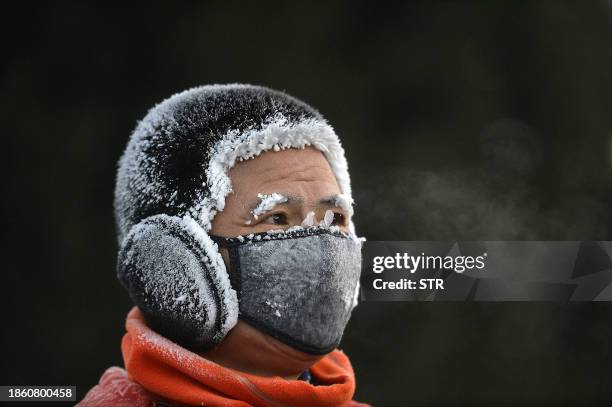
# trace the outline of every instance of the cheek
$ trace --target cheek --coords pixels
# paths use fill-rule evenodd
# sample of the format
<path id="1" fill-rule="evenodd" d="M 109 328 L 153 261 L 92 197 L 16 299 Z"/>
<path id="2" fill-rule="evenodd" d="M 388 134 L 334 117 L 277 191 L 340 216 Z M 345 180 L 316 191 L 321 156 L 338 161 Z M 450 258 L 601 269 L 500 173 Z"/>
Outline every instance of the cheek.
<path id="1" fill-rule="evenodd" d="M 210 233 L 215 235 L 224 236 L 231 236 L 232 228 L 232 217 L 229 211 L 225 210 L 216 214 L 211 224 L 211 228 Z"/>

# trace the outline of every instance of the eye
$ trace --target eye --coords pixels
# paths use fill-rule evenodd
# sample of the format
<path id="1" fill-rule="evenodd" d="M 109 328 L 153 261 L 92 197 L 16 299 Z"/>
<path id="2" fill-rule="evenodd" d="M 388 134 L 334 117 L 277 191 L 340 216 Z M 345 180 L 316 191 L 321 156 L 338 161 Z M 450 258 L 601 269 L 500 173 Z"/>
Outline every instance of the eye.
<path id="1" fill-rule="evenodd" d="M 287 216 L 283 213 L 276 213 L 271 215 L 264 219 L 264 222 L 267 223 L 277 225 L 287 225 L 288 223 Z"/>
<path id="2" fill-rule="evenodd" d="M 345 221 L 346 219 L 344 215 L 345 214 L 343 214 L 339 212 L 335 212 L 334 215 L 332 223 L 332 225 L 345 225 Z"/>

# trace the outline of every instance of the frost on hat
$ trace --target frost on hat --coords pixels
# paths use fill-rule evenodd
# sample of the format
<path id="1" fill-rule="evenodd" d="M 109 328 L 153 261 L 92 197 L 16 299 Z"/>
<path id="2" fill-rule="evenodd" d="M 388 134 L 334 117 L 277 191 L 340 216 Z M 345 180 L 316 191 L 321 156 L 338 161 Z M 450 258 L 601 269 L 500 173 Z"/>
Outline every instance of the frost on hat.
<path id="1" fill-rule="evenodd" d="M 238 305 L 235 292 L 231 287 L 225 267 L 217 248 L 208 235 L 215 214 L 223 210 L 226 197 L 232 190 L 228 172 L 237 162 L 255 157 L 264 151 L 311 146 L 321 151 L 328 161 L 344 197 L 352 202 L 349 174 L 343 148 L 333 129 L 315 109 L 285 93 L 258 86 L 237 84 L 196 87 L 174 95 L 151 109 L 133 132 L 119 164 L 114 203 L 120 246 L 135 225 L 156 215 L 166 215 L 180 218 L 184 229 L 194 236 L 204 253 L 202 261 L 206 262 L 219 297 L 224 318 L 219 337 L 223 336 L 237 323 Z M 166 293 L 165 298 L 181 298 L 180 293 Z"/>

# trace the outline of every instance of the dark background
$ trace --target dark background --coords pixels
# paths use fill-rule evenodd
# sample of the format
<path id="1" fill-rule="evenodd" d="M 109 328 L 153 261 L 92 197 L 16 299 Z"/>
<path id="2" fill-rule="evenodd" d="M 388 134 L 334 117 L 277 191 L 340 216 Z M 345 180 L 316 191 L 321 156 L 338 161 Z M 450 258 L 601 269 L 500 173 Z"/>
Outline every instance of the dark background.
<path id="1" fill-rule="evenodd" d="M 3 11 L 0 25 L 2 46 L 0 82 L 2 225 L 0 384 L 77 384 L 80 399 L 108 366 L 122 364 L 119 346 L 130 301 L 115 278 L 116 241 L 112 205 L 116 162 L 137 120 L 154 104 L 185 88 L 208 83 L 247 82 L 283 89 L 321 109 L 343 139 L 353 176 L 357 229 L 371 240 L 483 239 L 494 240 L 612 240 L 610 141 L 612 125 L 612 4 L 600 1 L 430 2 L 398 4 L 331 3 L 308 6 L 300 2 L 203 4 L 194 2 L 99 8 L 79 3 L 63 3 Z M 356 309 L 343 343 L 358 375 L 357 399 L 378 405 L 611 403 L 612 399 L 612 305 L 592 303 L 365 303 Z"/>

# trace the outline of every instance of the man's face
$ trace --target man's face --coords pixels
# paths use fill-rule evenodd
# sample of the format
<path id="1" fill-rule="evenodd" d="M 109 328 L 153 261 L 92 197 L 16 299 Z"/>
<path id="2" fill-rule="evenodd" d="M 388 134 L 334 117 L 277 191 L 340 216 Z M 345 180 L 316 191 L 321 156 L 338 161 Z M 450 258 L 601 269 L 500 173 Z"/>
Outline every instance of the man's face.
<path id="1" fill-rule="evenodd" d="M 310 216 L 316 226 L 323 220 L 327 211 L 331 211 L 327 219 L 333 219 L 331 223 L 348 232 L 349 216 L 348 211 L 336 205 L 336 197 L 340 194 L 340 190 L 330 166 L 321 152 L 310 147 L 303 149 L 289 149 L 277 152 L 267 151 L 252 159 L 237 163 L 229 172 L 233 190 L 226 198 L 224 210 L 216 215 L 212 223 L 211 234 L 228 237 L 298 226 L 313 212 Z M 281 194 L 286 200 L 261 213 L 255 209 L 261 204 L 261 195 Z"/>
<path id="2" fill-rule="evenodd" d="M 253 159 L 237 163 L 229 172 L 233 190 L 226 198 L 224 210 L 216 215 L 212 223 L 211 235 L 230 237 L 299 226 L 310 213 L 314 212 L 314 224 L 319 224 L 328 210 L 333 213 L 333 224 L 348 232 L 349 212 L 335 204 L 335 198 L 341 193 L 330 166 L 321 152 L 313 148 L 265 152 Z M 207 358 L 229 367 L 265 376 L 273 374 L 294 379 L 323 356 L 306 354 L 283 343 L 240 320 L 216 348 L 204 354 Z M 255 217 L 252 210 L 262 203 L 259 195 L 270 195 L 275 193 L 284 196 L 288 200 L 274 206 Z M 228 254 L 226 249 L 220 249 L 224 260 L 228 266 Z"/>

